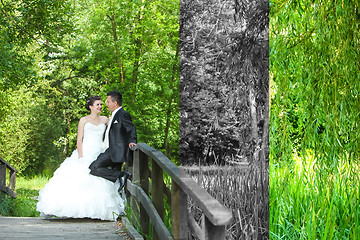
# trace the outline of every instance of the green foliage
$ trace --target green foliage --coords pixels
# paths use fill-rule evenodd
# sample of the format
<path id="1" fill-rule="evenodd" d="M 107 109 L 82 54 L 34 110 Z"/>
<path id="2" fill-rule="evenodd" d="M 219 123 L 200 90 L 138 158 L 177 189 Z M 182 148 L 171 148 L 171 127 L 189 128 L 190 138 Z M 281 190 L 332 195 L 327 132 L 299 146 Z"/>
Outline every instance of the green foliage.
<path id="1" fill-rule="evenodd" d="M 84 106 L 86 99 L 93 95 L 99 95 L 105 101 L 107 91 L 118 90 L 123 93 L 125 109 L 130 112 L 138 132 L 138 140 L 162 151 L 175 162 L 179 160 L 178 139 L 179 73 L 178 34 L 179 2 L 174 0 L 162 1 L 65 1 L 41 1 L 20 0 L 18 1 L 4 1 L 0 3 L 1 10 L 0 29 L 3 34 L 0 37 L 0 94 L 2 102 L 0 109 L 0 116 L 3 120 L 0 125 L 0 141 L 3 147 L 0 151 L 1 156 L 15 166 L 23 174 L 33 175 L 45 171 L 49 174 L 59 166 L 60 162 L 76 148 L 76 138 L 78 122 L 80 118 L 88 113 Z M 104 104 L 103 115 L 110 115 Z"/>
<path id="2" fill-rule="evenodd" d="M 357 175 L 359 168 L 359 121 L 360 107 L 358 94 L 360 90 L 359 60 L 359 1 L 300 1 L 270 2 L 270 75 L 272 95 L 270 113 L 270 158 L 271 162 L 270 177 L 270 229 L 272 238 L 280 239 L 357 239 L 359 235 L 359 179 Z"/>
<path id="3" fill-rule="evenodd" d="M 360 107 L 358 96 L 360 89 L 360 75 L 358 74 L 360 67 L 359 51 L 358 50 L 360 33 L 359 29 L 359 5 L 357 1 L 350 2 L 346 1 L 327 2 L 317 1 L 303 1 L 289 2 L 283 4 L 272 2 L 270 28 L 270 75 L 273 82 L 273 93 L 271 109 L 270 129 L 271 135 L 270 148 L 275 159 L 282 160 L 291 159 L 294 143 L 304 151 L 308 149 L 315 149 L 315 155 L 321 157 L 322 161 L 329 165 L 336 164 L 339 158 L 345 158 L 349 153 L 352 160 L 358 159 L 359 155 L 360 139 L 357 134 L 360 129 L 359 121 Z"/>
<path id="4" fill-rule="evenodd" d="M 60 41 L 65 33 L 71 30 L 72 25 L 69 19 L 72 17 L 71 10 L 70 1 L 54 0 L 50 1 L 46 0 L 40 0 L 36 1 L 30 0 L 19 0 L 15 1 L 3 0 L 0 4 L 0 58 L 0 91 L 10 87 L 17 87 L 15 85 L 37 80 L 33 79 L 35 74 L 31 69 L 33 65 L 33 56 L 28 51 L 29 46 L 35 43 L 41 43 L 48 48 Z"/>
<path id="5" fill-rule="evenodd" d="M 36 206 L 38 193 L 40 189 L 44 187 L 45 183 L 49 181 L 49 177 L 41 176 L 32 178 L 28 178 L 18 177 L 17 179 L 16 188 L 17 198 L 13 199 L 7 195 L 0 192 L 0 199 L 1 197 L 0 206 L 0 215 L 4 216 L 23 217 L 39 217 L 39 212 L 36 211 Z"/>
<path id="6" fill-rule="evenodd" d="M 126 211 L 126 216 L 134 227 L 138 233 L 139 233 L 147 239 L 151 240 L 152 238 L 152 227 L 151 222 L 149 225 L 149 229 L 146 231 L 149 233 L 145 234 L 145 230 L 141 228 L 139 218 L 134 214 L 133 207 L 133 203 L 128 201 L 125 209 Z M 138 204 L 135 202 L 137 209 L 137 213 L 141 212 L 140 211 L 140 209 L 139 204 Z"/>
<path id="7" fill-rule="evenodd" d="M 61 150 L 53 144 L 62 134 L 62 126 L 61 121 L 53 111 L 52 106 L 44 99 L 39 96 L 34 88 L 29 91 L 23 87 L 18 90 L 6 92 L 7 98 L 5 102 L 3 120 L 0 125 L 0 140 L 2 147 L 0 151 L 1 156 L 18 170 L 21 175 L 26 172 L 29 174 L 39 172 L 45 169 L 49 163 L 59 162 L 59 158 L 62 157 Z"/>
<path id="8" fill-rule="evenodd" d="M 78 38 L 69 51 L 69 61 L 64 62 L 69 68 L 75 77 L 81 76 L 94 79 L 99 86 L 98 90 L 100 95 L 106 96 L 106 92 L 113 90 L 118 90 L 123 93 L 124 101 L 124 108 L 129 111 L 138 130 L 139 140 L 145 142 L 158 149 L 164 150 L 166 155 L 174 161 L 178 161 L 178 84 L 178 8 L 175 1 L 155 1 L 150 3 L 141 1 L 105 2 L 90 1 L 82 2 L 77 11 L 85 17 L 79 19 L 79 32 L 88 37 Z"/>
<path id="9" fill-rule="evenodd" d="M 168 201 L 171 203 L 171 201 L 165 193 L 164 195 L 164 200 L 163 198 L 164 206 L 164 224 L 171 234 L 172 232 L 172 217 L 171 204 L 169 206 Z M 163 174 L 163 180 L 165 184 L 165 185 L 171 192 L 171 187 L 172 181 L 171 177 L 165 172 Z M 171 198 L 171 196 L 169 197 Z"/>

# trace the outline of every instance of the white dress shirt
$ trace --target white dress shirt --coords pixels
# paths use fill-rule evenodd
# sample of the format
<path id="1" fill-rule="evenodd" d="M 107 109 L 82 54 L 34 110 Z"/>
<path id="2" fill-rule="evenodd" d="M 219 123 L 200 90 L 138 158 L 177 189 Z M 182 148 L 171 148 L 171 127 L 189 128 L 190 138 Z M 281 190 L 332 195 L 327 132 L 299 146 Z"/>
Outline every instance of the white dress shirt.
<path id="1" fill-rule="evenodd" d="M 112 121 L 117 111 L 123 107 L 120 107 L 118 108 L 113 111 L 107 127 L 105 134 L 105 136 L 103 144 L 104 150 L 106 150 L 109 146 L 109 131 L 111 127 Z"/>

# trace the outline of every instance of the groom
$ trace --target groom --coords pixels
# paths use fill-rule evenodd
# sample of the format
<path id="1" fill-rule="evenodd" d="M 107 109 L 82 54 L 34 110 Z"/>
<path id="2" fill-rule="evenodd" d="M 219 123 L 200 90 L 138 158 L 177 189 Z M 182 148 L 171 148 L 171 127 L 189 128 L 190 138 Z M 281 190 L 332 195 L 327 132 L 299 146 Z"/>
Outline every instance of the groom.
<path id="1" fill-rule="evenodd" d="M 91 175 L 102 177 L 115 183 L 118 178 L 120 183 L 119 193 L 124 186 L 128 177 L 130 177 L 130 173 L 121 171 L 122 163 L 128 161 L 130 155 L 129 150 L 131 147 L 136 145 L 137 137 L 136 130 L 131 120 L 130 114 L 122 108 L 122 95 L 117 91 L 112 91 L 107 94 L 107 99 L 106 104 L 109 110 L 112 114 L 104 134 L 104 140 L 105 152 L 100 154 L 94 162 L 89 166 Z"/>

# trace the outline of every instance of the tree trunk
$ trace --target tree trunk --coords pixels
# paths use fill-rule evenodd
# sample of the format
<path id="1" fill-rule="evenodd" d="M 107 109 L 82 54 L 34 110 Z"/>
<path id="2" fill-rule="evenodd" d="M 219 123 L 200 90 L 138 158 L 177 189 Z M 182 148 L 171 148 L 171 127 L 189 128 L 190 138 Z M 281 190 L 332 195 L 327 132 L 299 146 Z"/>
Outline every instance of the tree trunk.
<path id="1" fill-rule="evenodd" d="M 119 76 L 121 83 L 125 83 L 124 82 L 123 65 L 122 64 L 120 56 L 120 53 L 118 43 L 118 39 L 116 30 L 117 24 L 116 26 L 115 15 L 113 12 L 111 15 L 107 15 L 107 16 L 110 20 L 112 27 L 112 31 L 115 48 L 115 52 L 116 60 L 115 60 L 120 70 L 120 76 Z"/>
<path id="2" fill-rule="evenodd" d="M 138 35 L 134 40 L 135 49 L 134 68 L 133 75 L 133 79 L 132 81 L 134 85 L 137 83 L 138 79 L 140 61 L 141 49 L 142 41 Z M 135 27 L 135 33 L 137 29 L 141 30 L 142 26 L 141 27 L 142 17 L 143 5 L 138 12 L 137 21 L 137 26 L 139 27 Z"/>

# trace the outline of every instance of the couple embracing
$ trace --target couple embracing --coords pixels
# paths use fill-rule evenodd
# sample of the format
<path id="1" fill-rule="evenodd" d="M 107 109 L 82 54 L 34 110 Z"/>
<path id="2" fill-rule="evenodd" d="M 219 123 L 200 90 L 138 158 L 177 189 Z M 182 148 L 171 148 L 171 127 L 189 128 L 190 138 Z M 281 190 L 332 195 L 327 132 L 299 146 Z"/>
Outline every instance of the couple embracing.
<path id="1" fill-rule="evenodd" d="M 130 114 L 122 108 L 122 95 L 116 91 L 112 91 L 107 94 L 106 104 L 109 110 L 112 114 L 110 119 L 104 116 L 100 116 L 102 106 L 100 97 L 96 96 L 91 97 L 87 102 L 85 106 L 90 111 L 89 115 L 81 118 L 78 125 L 77 148 L 70 157 L 66 158 L 60 166 L 54 173 L 54 175 L 39 193 L 37 208 L 41 215 L 47 217 L 52 216 L 74 218 L 90 218 L 106 220 L 116 220 L 118 216 L 125 212 L 125 198 L 123 188 L 127 180 L 130 176 L 130 173 L 121 171 L 122 164 L 128 160 L 130 156 L 130 148 L 136 145 L 137 137 L 135 128 L 131 120 Z"/>

